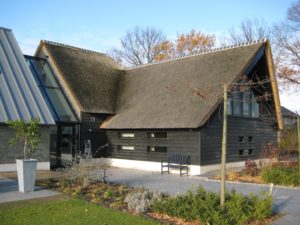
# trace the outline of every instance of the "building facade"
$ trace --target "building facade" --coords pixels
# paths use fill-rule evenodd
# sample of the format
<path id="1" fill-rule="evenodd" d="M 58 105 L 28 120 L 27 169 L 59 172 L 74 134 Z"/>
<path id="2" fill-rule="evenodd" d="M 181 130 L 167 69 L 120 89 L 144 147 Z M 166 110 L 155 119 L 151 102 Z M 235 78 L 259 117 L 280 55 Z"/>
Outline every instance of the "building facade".
<path id="1" fill-rule="evenodd" d="M 32 73 L 38 78 L 37 83 L 56 123 L 56 127 L 50 135 L 51 162 L 53 166 L 60 166 L 67 160 L 71 160 L 77 154 L 84 155 L 88 153 L 94 158 L 104 157 L 107 163 L 115 166 L 160 171 L 160 162 L 170 154 L 178 153 L 191 156 L 191 173 L 196 175 L 217 168 L 220 162 L 223 118 L 223 84 L 229 85 L 227 107 L 228 124 L 227 147 L 227 159 L 229 167 L 241 165 L 247 158 L 256 159 L 261 157 L 261 151 L 267 143 L 277 144 L 277 131 L 283 128 L 277 87 L 269 43 L 266 39 L 261 41 L 223 48 L 199 52 L 183 57 L 133 68 L 124 68 L 109 57 L 100 53 L 48 41 L 41 41 L 34 57 L 25 56 Z"/>

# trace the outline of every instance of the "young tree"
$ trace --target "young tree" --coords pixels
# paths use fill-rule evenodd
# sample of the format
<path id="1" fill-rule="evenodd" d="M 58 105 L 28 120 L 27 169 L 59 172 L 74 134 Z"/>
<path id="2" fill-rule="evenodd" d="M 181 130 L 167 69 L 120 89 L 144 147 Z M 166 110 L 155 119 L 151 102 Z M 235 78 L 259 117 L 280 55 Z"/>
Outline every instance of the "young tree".
<path id="1" fill-rule="evenodd" d="M 179 34 L 177 35 L 177 39 L 174 41 L 167 40 L 156 46 L 155 47 L 156 51 L 160 53 L 155 57 L 155 61 L 162 61 L 171 58 L 178 57 L 192 53 L 195 50 L 200 50 L 210 48 L 214 46 L 215 44 L 215 37 L 214 35 L 210 35 L 200 32 L 196 32 L 195 30 L 191 30 L 189 33 L 185 34 Z"/>
<path id="2" fill-rule="evenodd" d="M 12 138 L 9 142 L 13 145 L 21 141 L 24 141 L 24 146 L 23 150 L 24 154 L 24 159 L 27 159 L 27 154 L 33 153 L 40 142 L 40 134 L 38 125 L 39 125 L 40 120 L 41 119 L 37 118 L 35 119 L 30 119 L 29 123 L 22 120 L 8 121 L 8 126 L 16 131 L 15 137 Z"/>
<path id="3" fill-rule="evenodd" d="M 166 39 L 165 36 L 160 30 L 150 27 L 142 28 L 137 26 L 132 30 L 128 30 L 125 35 L 121 39 L 121 47 L 112 49 L 108 54 L 113 58 L 120 63 L 125 65 L 134 66 L 153 62 L 155 58 L 160 52 L 160 50 L 154 47 L 167 40 Z"/>

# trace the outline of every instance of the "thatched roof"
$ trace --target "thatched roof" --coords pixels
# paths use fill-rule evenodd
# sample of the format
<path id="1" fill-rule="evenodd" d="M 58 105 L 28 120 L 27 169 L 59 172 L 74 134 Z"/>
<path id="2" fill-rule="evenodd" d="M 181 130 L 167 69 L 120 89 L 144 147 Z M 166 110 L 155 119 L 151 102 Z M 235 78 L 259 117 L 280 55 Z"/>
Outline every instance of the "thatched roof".
<path id="1" fill-rule="evenodd" d="M 98 113 L 115 113 L 115 103 L 116 101 L 118 84 L 122 67 L 109 57 L 104 54 L 99 53 L 78 48 L 47 41 L 41 41 L 40 45 L 37 51 L 37 55 L 40 48 L 45 47 L 51 58 L 55 64 L 54 66 L 58 68 L 72 93 L 78 101 L 81 107 L 81 110 L 85 112 Z"/>
<path id="2" fill-rule="evenodd" d="M 105 128 L 116 129 L 147 128 L 196 128 L 203 125 L 222 100 L 223 84 L 231 84 L 237 77 L 241 75 L 251 60 L 263 45 L 263 42 L 249 45 L 219 50 L 154 64 L 126 70 L 126 74 L 122 77 L 117 104 L 117 115 L 105 124 Z"/>
<path id="3" fill-rule="evenodd" d="M 159 63 L 152 64 L 134 68 L 124 69 L 107 56 L 97 53 L 66 46 L 46 42 L 42 43 L 48 49 L 49 55 L 55 62 L 56 66 L 60 68 L 62 74 L 85 112 L 104 113 L 113 114 L 100 127 L 110 129 L 149 129 L 172 128 L 197 128 L 203 125 L 222 101 L 223 84 L 230 84 L 243 74 L 261 48 L 265 47 L 266 54 L 271 58 L 271 54 L 267 47 L 269 43 L 261 41 L 232 47 L 217 49 Z M 277 107 L 278 121 L 281 120 L 280 108 L 276 80 L 271 77 L 273 92 L 277 93 L 274 99 Z M 272 62 L 268 64 L 269 72 L 272 66 Z"/>

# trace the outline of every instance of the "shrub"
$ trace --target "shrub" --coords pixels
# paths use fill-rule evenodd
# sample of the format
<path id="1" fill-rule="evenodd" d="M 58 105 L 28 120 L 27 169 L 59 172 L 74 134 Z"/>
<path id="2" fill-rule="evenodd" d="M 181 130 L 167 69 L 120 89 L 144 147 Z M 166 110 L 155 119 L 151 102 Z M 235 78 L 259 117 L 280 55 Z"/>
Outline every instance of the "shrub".
<path id="1" fill-rule="evenodd" d="M 162 193 L 157 192 L 153 192 L 145 190 L 140 192 L 135 192 L 129 193 L 126 197 L 124 201 L 127 203 L 128 207 L 129 210 L 134 212 L 137 213 L 143 213 L 147 212 L 154 201 L 161 201 L 163 196 Z"/>
<path id="2" fill-rule="evenodd" d="M 280 160 L 281 150 L 276 146 L 274 146 L 272 142 L 270 142 L 262 146 L 261 153 L 261 154 L 260 158 L 264 158 L 268 159 L 272 162 L 275 162 Z"/>
<path id="3" fill-rule="evenodd" d="M 243 174 L 253 176 L 257 176 L 259 174 L 259 170 L 257 164 L 254 160 L 246 160 L 242 173 L 243 171 Z"/>
<path id="4" fill-rule="evenodd" d="M 276 166 L 274 167 L 267 167 L 262 170 L 261 175 L 263 178 L 265 182 L 277 184 L 282 185 L 288 185 L 299 186 L 300 184 L 300 176 L 299 172 L 298 167 L 290 167 Z"/>
<path id="5" fill-rule="evenodd" d="M 296 128 L 288 129 L 284 130 L 282 133 L 282 137 L 281 137 L 279 145 L 281 149 L 289 151 L 293 151 L 297 149 L 298 149 L 297 132 L 297 128 L 295 127 Z"/>
<path id="6" fill-rule="evenodd" d="M 239 173 L 234 171 L 232 171 L 228 173 L 227 178 L 229 181 L 233 181 L 238 179 L 239 177 Z"/>
<path id="7" fill-rule="evenodd" d="M 170 197 L 161 201 L 155 201 L 152 207 L 153 212 L 165 213 L 171 216 L 179 217 L 189 221 L 199 220 L 202 224 L 222 224 L 226 225 L 237 224 L 244 224 L 251 220 L 261 220 L 271 215 L 272 213 L 272 197 L 268 195 L 255 196 L 257 195 L 245 196 L 234 191 L 226 194 L 225 198 L 226 200 L 223 208 L 221 208 L 219 204 L 220 200 L 220 196 L 212 192 L 207 192 L 201 187 L 195 191 L 189 191 L 187 194 L 174 197 Z"/>
<path id="8" fill-rule="evenodd" d="M 106 170 L 107 166 L 105 165 L 98 165 L 98 164 L 91 161 L 86 160 L 82 160 L 80 163 L 74 162 L 68 167 L 66 168 L 65 172 L 65 176 L 64 176 L 62 181 L 61 182 L 63 186 L 67 186 L 71 184 L 78 184 L 82 186 L 83 188 L 87 188 L 90 184 L 97 182 L 107 183 L 107 179 Z"/>

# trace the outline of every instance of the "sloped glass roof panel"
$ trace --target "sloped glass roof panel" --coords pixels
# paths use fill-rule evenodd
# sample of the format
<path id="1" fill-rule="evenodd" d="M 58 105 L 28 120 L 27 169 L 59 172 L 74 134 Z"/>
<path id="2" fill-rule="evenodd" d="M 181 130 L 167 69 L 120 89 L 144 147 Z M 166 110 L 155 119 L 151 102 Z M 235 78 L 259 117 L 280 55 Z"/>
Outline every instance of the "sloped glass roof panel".
<path id="1" fill-rule="evenodd" d="M 75 114 L 67 98 L 59 84 L 51 68 L 46 60 L 41 58 L 33 57 L 29 56 L 25 56 L 26 61 L 30 69 L 35 76 L 36 81 L 44 96 L 48 105 L 50 106 L 51 110 L 53 116 L 57 122 L 78 122 L 77 116 Z"/>

